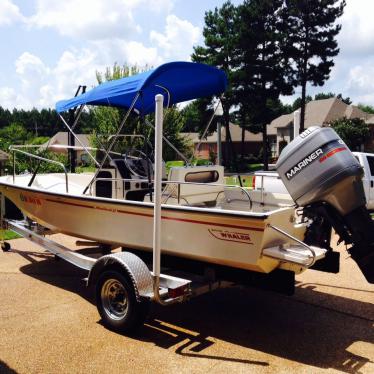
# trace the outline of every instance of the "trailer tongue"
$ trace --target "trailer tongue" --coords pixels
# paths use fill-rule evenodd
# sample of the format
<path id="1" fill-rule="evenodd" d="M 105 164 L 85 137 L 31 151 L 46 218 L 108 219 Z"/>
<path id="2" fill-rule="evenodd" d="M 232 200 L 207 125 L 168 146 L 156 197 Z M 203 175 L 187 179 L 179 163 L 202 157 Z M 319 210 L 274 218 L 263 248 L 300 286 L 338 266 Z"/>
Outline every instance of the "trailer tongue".
<path id="1" fill-rule="evenodd" d="M 323 246 L 320 231 L 333 228 L 346 244 L 352 244 L 349 253 L 356 262 L 369 283 L 374 283 L 374 224 L 368 211 L 365 206 L 366 202 L 362 181 L 363 171 L 359 163 L 339 136 L 330 128 L 311 127 L 294 139 L 283 151 L 276 165 L 277 170 L 290 195 L 297 204 L 302 207 L 305 219 L 320 217 L 320 219 L 314 219 L 309 228 L 310 234 L 308 240 L 315 243 L 309 243 Z"/>

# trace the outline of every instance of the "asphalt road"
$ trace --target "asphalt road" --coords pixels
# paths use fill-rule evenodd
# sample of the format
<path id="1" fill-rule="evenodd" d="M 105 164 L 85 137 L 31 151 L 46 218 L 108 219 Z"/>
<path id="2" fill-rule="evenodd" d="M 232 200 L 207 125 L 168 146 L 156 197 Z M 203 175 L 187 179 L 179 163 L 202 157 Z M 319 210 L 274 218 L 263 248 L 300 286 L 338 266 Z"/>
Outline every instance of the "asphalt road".
<path id="1" fill-rule="evenodd" d="M 299 372 L 308 373 L 327 372 L 374 373 L 374 286 L 367 283 L 342 247 L 341 273 L 334 275 L 310 270 L 298 277 L 296 295 L 289 297 L 263 291 L 238 287 L 222 290 L 194 299 L 187 303 L 168 307 L 154 306 L 148 321 L 136 337 L 128 337 L 109 331 L 102 326 L 94 303 L 92 290 L 87 289 L 81 279 L 86 275 L 63 261 L 55 261 L 53 257 L 24 239 L 11 240 L 12 251 L 7 253 L 0 252 L 0 373 L 210 373 Z M 54 238 L 73 247 L 71 239 L 59 235 Z"/>

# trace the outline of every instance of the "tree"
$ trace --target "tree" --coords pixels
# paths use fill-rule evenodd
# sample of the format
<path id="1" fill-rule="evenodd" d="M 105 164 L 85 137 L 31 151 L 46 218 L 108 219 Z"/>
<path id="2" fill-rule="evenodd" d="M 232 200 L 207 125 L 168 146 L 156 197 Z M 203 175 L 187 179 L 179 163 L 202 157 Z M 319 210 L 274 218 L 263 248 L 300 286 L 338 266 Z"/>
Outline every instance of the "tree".
<path id="1" fill-rule="evenodd" d="M 123 117 L 124 117 L 126 110 L 111 107 L 101 106 L 97 106 L 92 109 L 93 119 L 95 129 L 91 141 L 95 147 L 102 147 L 107 148 L 112 140 L 108 138 L 116 133 Z M 187 141 L 179 133 L 185 125 L 185 120 L 183 116 L 174 106 L 165 110 L 164 115 L 163 134 L 181 153 L 185 152 L 186 154 L 190 154 L 190 148 Z M 110 81 L 137 74 L 149 68 L 147 67 L 130 66 L 126 64 L 121 66 L 115 63 L 112 68 L 107 68 L 104 73 L 96 72 L 97 82 L 100 84 L 106 81 Z M 143 135 L 152 145 L 154 140 L 154 133 L 152 128 L 146 125 L 141 117 L 132 114 L 128 119 L 123 134 L 134 134 Z M 116 142 L 112 150 L 122 153 L 130 148 L 146 147 L 145 141 L 128 137 Z M 169 146 L 165 145 L 163 155 L 165 160 L 169 160 L 176 156 L 175 153 Z M 154 119 L 153 114 L 145 116 L 152 123 Z"/>
<path id="2" fill-rule="evenodd" d="M 10 145 L 19 145 L 26 144 L 27 140 L 31 138 L 31 134 L 27 132 L 27 131 L 23 125 L 19 123 L 11 123 L 10 125 L 0 129 L 0 141 L 1 149 L 7 152 Z"/>
<path id="3" fill-rule="evenodd" d="M 360 104 L 359 102 L 358 107 L 358 108 L 364 111 L 365 112 L 372 114 L 374 114 L 374 106 L 365 104 Z"/>
<path id="4" fill-rule="evenodd" d="M 279 113 L 279 96 L 294 93 L 290 76 L 292 71 L 282 48 L 285 37 L 283 32 L 282 21 L 278 14 L 283 4 L 283 0 L 246 0 L 238 9 L 240 27 L 238 48 L 241 61 L 240 73 L 241 83 L 237 95 L 242 117 L 248 119 L 252 130 L 260 127 L 263 134 L 263 159 L 265 171 L 268 165 L 268 157 L 267 126 Z"/>
<path id="5" fill-rule="evenodd" d="M 200 136 L 205 128 L 204 124 L 207 124 L 211 117 L 213 113 L 213 109 L 211 105 L 211 98 L 201 98 L 193 101 L 187 105 L 182 109 L 180 113 L 185 119 L 184 126 L 182 130 L 184 132 L 200 132 Z M 214 125 L 212 123 L 208 131 L 209 136 L 215 129 Z"/>
<path id="6" fill-rule="evenodd" d="M 352 104 L 352 102 L 350 98 L 351 97 L 348 97 L 344 98 L 341 93 L 336 96 L 336 97 L 341 100 L 348 105 Z"/>
<path id="7" fill-rule="evenodd" d="M 331 92 L 327 93 L 319 93 L 315 95 L 314 100 L 320 100 L 332 98 L 336 97 L 348 105 L 350 105 L 352 102 L 349 97 L 344 98 L 340 92 L 338 95 L 337 95 Z"/>
<path id="8" fill-rule="evenodd" d="M 301 107 L 302 103 L 302 99 L 300 98 L 296 98 L 293 103 L 291 107 L 292 107 L 291 113 L 292 112 L 293 112 Z M 314 99 L 309 95 L 308 94 L 305 98 L 305 102 L 306 104 Z"/>
<path id="9" fill-rule="evenodd" d="M 336 97 L 336 95 L 331 92 L 327 93 L 319 93 L 315 95 L 314 100 L 322 100 Z"/>
<path id="10" fill-rule="evenodd" d="M 111 142 L 110 136 L 116 133 L 123 117 L 126 111 L 115 107 L 99 106 L 95 106 L 91 111 L 93 118 L 94 130 L 91 138 L 91 142 L 94 147 L 106 149 Z M 98 84 L 130 76 L 145 71 L 146 67 L 131 66 L 124 64 L 121 66 L 114 62 L 113 67 L 107 67 L 104 73 L 96 71 L 96 76 Z M 139 118 L 134 116 L 130 116 L 126 125 L 126 134 L 133 134 L 138 126 L 138 122 Z M 123 151 L 123 147 L 128 145 L 127 143 L 122 141 L 123 142 L 117 142 L 112 150 L 120 152 Z"/>
<path id="11" fill-rule="evenodd" d="M 180 133 L 186 124 L 186 117 L 175 107 L 177 106 L 173 106 L 164 110 L 163 134 L 174 147 L 188 159 L 192 156 L 192 152 L 193 146 L 187 138 L 183 137 Z M 180 159 L 180 157 L 168 144 L 164 143 L 163 150 L 163 160 L 168 161 Z M 153 145 L 154 133 L 153 129 L 149 129 L 148 138 Z M 155 121 L 153 121 L 154 115 L 149 115 L 151 123 Z"/>
<path id="12" fill-rule="evenodd" d="M 8 152 L 11 145 L 25 145 L 23 144 L 38 145 L 48 142 L 48 137 L 34 137 L 33 132 L 28 132 L 24 125 L 24 124 L 12 122 L 10 125 L 0 129 L 0 147 L 3 151 Z M 39 173 L 62 172 L 61 166 L 43 161 L 42 162 L 34 158 L 24 154 L 16 153 L 16 164 L 15 162 L 16 173 L 24 172 L 25 170 L 32 171 L 37 168 Z M 37 148 L 28 148 L 26 152 L 41 156 L 48 159 L 61 162 L 67 167 L 67 157 L 64 155 L 36 147 Z M 7 162 L 6 166 L 10 171 L 13 167 L 12 162 L 12 158 Z M 23 114 L 28 112 L 23 111 Z"/>
<path id="13" fill-rule="evenodd" d="M 319 93 L 315 95 L 313 99 L 312 96 L 308 95 L 305 98 L 305 102 L 306 104 L 313 100 L 321 100 L 327 99 L 335 97 L 341 100 L 348 105 L 352 103 L 349 97 L 344 98 L 341 93 L 337 95 L 331 92 L 327 93 Z M 279 115 L 284 114 L 289 114 L 301 108 L 301 97 L 297 97 L 292 104 L 284 104 L 280 103 L 279 108 Z M 373 114 L 374 112 L 374 107 L 373 109 Z M 367 110 L 362 109 L 365 111 Z"/>
<path id="14" fill-rule="evenodd" d="M 108 81 L 116 80 L 121 78 L 135 75 L 148 70 L 152 67 L 147 65 L 140 67 L 136 65 L 130 66 L 132 65 L 123 64 L 122 66 L 115 62 L 112 68 L 107 67 L 104 73 L 96 71 L 96 78 L 99 84 Z"/>
<path id="15" fill-rule="evenodd" d="M 92 109 L 93 120 L 94 124 L 94 129 L 93 134 L 91 139 L 93 146 L 98 148 L 102 147 L 106 148 L 110 143 L 108 139 L 110 135 L 115 134 L 116 131 L 120 123 L 120 113 L 117 108 L 109 107 L 101 107 L 97 106 Z"/>
<path id="16" fill-rule="evenodd" d="M 8 126 L 12 121 L 12 117 L 11 112 L 7 109 L 3 109 L 1 106 L 0 108 L 0 128 L 2 128 Z"/>
<path id="17" fill-rule="evenodd" d="M 222 100 L 223 112 L 223 116 L 226 133 L 226 139 L 231 145 L 231 136 L 229 127 L 230 119 L 230 111 L 236 103 L 235 90 L 238 80 L 237 36 L 238 37 L 237 9 L 230 1 L 226 1 L 220 9 L 216 7 L 214 11 L 209 11 L 204 14 L 205 25 L 203 30 L 204 42 L 205 46 L 196 46 L 192 55 L 192 60 L 196 62 L 200 62 L 215 66 L 225 71 L 228 77 L 229 85 Z M 224 157 L 226 165 L 235 157 L 232 147 L 226 147 L 226 151 L 230 150 L 231 156 L 227 153 Z"/>
<path id="18" fill-rule="evenodd" d="M 365 121 L 359 118 L 349 119 L 344 118 L 333 121 L 330 125 L 338 134 L 351 150 L 360 150 L 360 146 L 364 144 L 366 138 L 370 135 L 370 131 L 368 126 Z"/>
<path id="19" fill-rule="evenodd" d="M 51 136 L 57 132 L 66 130 L 63 124 L 59 119 L 56 111 L 52 109 L 41 109 L 40 111 L 34 108 L 30 110 L 24 110 L 14 109 L 11 111 L 0 107 L 0 129 L 8 126 L 13 123 L 17 123 L 25 128 L 26 131 L 35 136 Z M 81 116 L 85 118 L 88 125 L 92 117 L 89 113 L 85 113 Z"/>
<path id="20" fill-rule="evenodd" d="M 333 58 L 338 54 L 339 50 L 336 38 L 342 26 L 335 22 L 342 15 L 345 5 L 345 0 L 287 0 L 282 12 L 285 27 L 288 37 L 285 47 L 294 67 L 293 82 L 294 86 L 301 86 L 302 91 L 301 100 L 300 133 L 304 130 L 306 94 L 306 86 L 308 82 L 315 86 L 322 86 L 329 77 L 332 68 L 334 64 Z"/>

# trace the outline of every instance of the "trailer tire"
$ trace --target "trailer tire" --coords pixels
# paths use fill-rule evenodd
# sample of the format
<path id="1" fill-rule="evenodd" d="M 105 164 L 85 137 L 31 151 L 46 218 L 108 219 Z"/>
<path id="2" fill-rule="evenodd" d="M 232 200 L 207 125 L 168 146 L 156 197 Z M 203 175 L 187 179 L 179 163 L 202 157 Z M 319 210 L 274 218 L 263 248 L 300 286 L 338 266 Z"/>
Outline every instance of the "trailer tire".
<path id="1" fill-rule="evenodd" d="M 3 242 L 1 245 L 1 249 L 5 252 L 7 252 L 11 250 L 11 247 L 9 243 L 7 242 Z"/>
<path id="2" fill-rule="evenodd" d="M 103 323 L 106 327 L 112 330 L 124 333 L 133 333 L 142 326 L 148 314 L 150 305 L 150 300 L 142 298 L 140 302 L 137 300 L 134 287 L 128 277 L 119 271 L 113 270 L 106 270 L 99 277 L 96 286 L 96 298 L 97 308 Z"/>

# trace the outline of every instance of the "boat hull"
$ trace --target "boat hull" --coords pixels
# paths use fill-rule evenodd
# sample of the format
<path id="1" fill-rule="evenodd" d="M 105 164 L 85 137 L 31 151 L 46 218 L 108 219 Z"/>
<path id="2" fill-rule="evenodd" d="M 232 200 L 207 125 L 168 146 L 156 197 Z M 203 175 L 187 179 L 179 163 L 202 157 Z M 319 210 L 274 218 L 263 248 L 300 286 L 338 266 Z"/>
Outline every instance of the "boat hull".
<path id="1" fill-rule="evenodd" d="M 211 209 L 171 206 L 162 206 L 162 252 L 178 256 L 239 268 L 268 273 L 280 264 L 277 260 L 262 256 L 262 249 L 269 245 L 283 241 L 266 227 L 268 222 L 276 223 L 289 231 L 293 227 L 289 222 L 293 213 L 292 209 L 282 209 L 270 214 L 246 214 L 242 212 L 219 211 L 218 209 Z M 0 183 L 0 192 L 13 202 L 24 214 L 40 224 L 54 231 L 103 243 L 145 250 L 152 250 L 153 217 L 153 204 L 149 203 L 100 198 L 42 191 L 27 187 Z"/>

